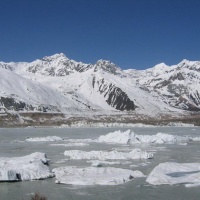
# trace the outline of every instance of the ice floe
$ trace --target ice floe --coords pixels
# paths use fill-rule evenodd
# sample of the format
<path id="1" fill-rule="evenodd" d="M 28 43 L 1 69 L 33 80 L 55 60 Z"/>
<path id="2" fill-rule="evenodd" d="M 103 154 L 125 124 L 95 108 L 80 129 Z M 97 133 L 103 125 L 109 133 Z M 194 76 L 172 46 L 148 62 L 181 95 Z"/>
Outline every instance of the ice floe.
<path id="1" fill-rule="evenodd" d="M 90 139 L 66 139 L 65 141 L 69 142 L 70 143 L 89 143 L 96 142 L 96 140 Z"/>
<path id="2" fill-rule="evenodd" d="M 200 185 L 200 163 L 181 163 L 169 162 L 165 162 L 167 163 L 162 163 L 155 167 L 149 175 L 146 180 L 149 183 L 155 185 L 170 184 L 168 185 L 181 184 L 186 184 L 186 187 L 190 187 L 194 185 L 195 186 Z"/>
<path id="3" fill-rule="evenodd" d="M 200 141 L 200 137 L 194 137 L 190 139 L 193 141 Z"/>
<path id="4" fill-rule="evenodd" d="M 196 125 L 187 123 L 177 122 L 171 122 L 166 125 L 169 126 L 172 127 L 170 126 L 175 127 L 193 127 Z"/>
<path id="5" fill-rule="evenodd" d="M 66 162 L 70 160 L 68 159 L 61 159 L 61 160 L 54 162 L 58 164 L 66 163 Z"/>
<path id="6" fill-rule="evenodd" d="M 0 157 L 0 181 L 16 181 L 31 180 L 44 179 L 50 177 L 54 176 L 53 175 L 50 171 L 47 165 L 46 165 L 49 160 L 47 159 L 45 154 L 43 153 L 37 152 L 26 156 L 20 157 L 9 158 L 7 157 Z"/>
<path id="7" fill-rule="evenodd" d="M 56 183 L 70 184 L 75 185 L 114 185 L 123 184 L 134 179 L 134 178 L 145 177 L 143 173 L 139 171 L 134 171 L 126 169 L 117 168 L 109 167 L 103 168 L 89 167 L 85 168 L 69 167 L 62 167 L 53 169 L 56 177 Z"/>
<path id="8" fill-rule="evenodd" d="M 90 160 L 86 162 L 92 163 L 91 166 L 96 167 L 102 167 L 104 165 L 111 165 L 118 164 L 118 165 L 122 163 L 118 161 L 108 161 L 94 160 Z"/>
<path id="9" fill-rule="evenodd" d="M 89 160 L 86 162 L 91 163 L 92 163 L 91 166 L 96 167 L 100 167 L 104 165 L 119 165 L 126 164 L 130 164 L 133 162 L 127 161 L 122 162 L 120 161 L 110 161 L 96 160 Z"/>
<path id="10" fill-rule="evenodd" d="M 199 187 L 200 185 L 200 183 L 191 183 L 193 184 L 188 183 L 190 184 L 185 184 L 185 187 Z"/>
<path id="11" fill-rule="evenodd" d="M 87 143 L 83 143 L 79 142 L 77 143 L 76 141 L 75 143 L 71 143 L 57 144 L 50 144 L 50 146 L 62 146 L 66 147 L 79 146 L 86 146 L 90 145 Z"/>
<path id="12" fill-rule="evenodd" d="M 128 130 L 124 132 L 121 132 L 120 130 L 118 131 L 112 132 L 105 135 L 101 135 L 97 140 L 99 142 L 115 143 L 124 144 L 131 143 L 134 139 L 135 137 L 135 133 L 133 131 L 129 130 Z"/>
<path id="13" fill-rule="evenodd" d="M 65 140 L 63 138 L 56 136 L 48 136 L 46 137 L 39 137 L 27 138 L 26 141 L 31 142 L 49 142 L 56 141 L 60 141 Z"/>
<path id="14" fill-rule="evenodd" d="M 180 143 L 180 142 L 192 140 L 193 139 L 187 136 L 182 136 L 172 135 L 164 133 L 158 133 L 155 135 L 138 135 L 133 132 L 134 131 L 128 130 L 124 132 L 123 132 L 119 130 L 119 131 L 112 132 L 105 135 L 100 136 L 97 140 L 99 142 L 113 143 L 126 144 L 133 144 L 138 143 L 136 144 L 145 143 L 153 143 L 157 144 L 172 143 Z"/>
<path id="15" fill-rule="evenodd" d="M 70 159 L 95 159 L 106 160 L 127 159 L 149 159 L 153 157 L 153 155 L 152 153 L 148 153 L 145 151 L 140 150 L 142 149 L 133 149 L 132 151 L 128 152 L 119 152 L 114 150 L 112 151 L 89 151 L 89 152 L 78 150 L 69 150 L 64 152 L 64 155 L 70 157 Z"/>

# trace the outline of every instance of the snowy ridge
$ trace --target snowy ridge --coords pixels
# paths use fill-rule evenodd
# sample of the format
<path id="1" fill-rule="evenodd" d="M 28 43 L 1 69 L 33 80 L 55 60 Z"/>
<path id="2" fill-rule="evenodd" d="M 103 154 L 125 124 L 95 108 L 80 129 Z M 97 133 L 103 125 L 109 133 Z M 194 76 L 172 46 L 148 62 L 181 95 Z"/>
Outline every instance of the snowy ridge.
<path id="1" fill-rule="evenodd" d="M 55 112 L 59 112 L 71 110 L 77 110 L 77 103 L 73 102 L 68 96 L 64 96 L 52 89 L 39 83 L 23 77 L 12 72 L 8 70 L 2 69 L 0 68 L 1 79 L 0 80 L 0 104 L 8 110 L 23 111 L 28 111 Z"/>
<path id="2" fill-rule="evenodd" d="M 169 66 L 163 63 L 159 64 L 152 68 L 145 70 L 122 70 L 112 62 L 103 60 L 99 60 L 96 64 L 86 64 L 68 59 L 63 53 L 38 59 L 30 63 L 25 62 L 13 63 L 15 62 L 8 63 L 0 62 L 0 105 L 4 107 L 7 111 L 11 110 L 20 111 L 59 112 L 66 114 L 77 114 L 81 116 L 88 115 L 92 115 L 97 112 L 103 115 L 114 115 L 117 113 L 126 114 L 130 114 L 141 117 L 146 116 L 154 118 L 159 118 L 163 116 L 175 116 L 184 115 L 183 110 L 194 111 L 200 111 L 200 62 L 196 61 L 195 62 L 184 60 L 177 65 Z"/>
<path id="3" fill-rule="evenodd" d="M 200 68 L 200 61 L 192 61 L 184 60 L 177 65 L 168 66 L 162 63 L 154 67 L 147 70 L 138 71 L 136 76 L 134 77 L 139 85 L 140 85 L 145 89 L 158 98 L 159 100 L 164 102 L 170 106 L 185 110 L 194 111 L 199 111 L 200 109 Z M 134 72 L 132 71 L 127 71 L 128 75 L 132 77 Z M 141 79 L 140 77 L 144 77 Z"/>

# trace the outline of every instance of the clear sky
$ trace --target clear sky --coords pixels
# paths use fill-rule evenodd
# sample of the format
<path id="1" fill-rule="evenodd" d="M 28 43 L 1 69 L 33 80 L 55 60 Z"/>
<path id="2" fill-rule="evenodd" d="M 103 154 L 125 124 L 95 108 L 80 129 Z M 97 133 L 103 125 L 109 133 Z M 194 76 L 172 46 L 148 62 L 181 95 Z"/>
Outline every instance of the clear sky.
<path id="1" fill-rule="evenodd" d="M 143 69 L 151 67 L 159 63 L 163 62 L 168 65 L 177 64 L 183 59 L 194 60 L 200 60 L 200 0 L 0 0 L 0 60 L 5 62 L 14 61 L 32 61 L 38 58 L 63 52 L 68 58 L 87 63 L 94 63 L 100 59 L 110 60 L 119 66 L 124 69 L 130 68 Z"/>

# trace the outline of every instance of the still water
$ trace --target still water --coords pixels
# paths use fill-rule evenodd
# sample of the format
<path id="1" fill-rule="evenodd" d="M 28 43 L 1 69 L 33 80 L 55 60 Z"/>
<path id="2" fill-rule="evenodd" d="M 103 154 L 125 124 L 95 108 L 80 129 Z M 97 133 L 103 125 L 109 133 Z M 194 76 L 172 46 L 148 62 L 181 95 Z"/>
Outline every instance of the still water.
<path id="1" fill-rule="evenodd" d="M 95 139 L 104 134 L 118 130 L 128 130 L 123 128 L 67 128 L 63 129 L 55 128 L 37 128 L 33 129 L 23 128 L 24 129 L 18 128 L 14 129 L 0 129 L 0 157 L 12 157 L 28 155 L 34 152 L 43 152 L 47 154 L 47 157 L 51 159 L 50 164 L 50 169 L 62 166 L 77 166 L 86 167 L 92 165 L 84 160 L 68 161 L 64 163 L 59 163 L 59 161 L 66 158 L 63 154 L 65 150 L 70 150 L 75 149 L 88 151 L 93 150 L 104 150 L 117 149 L 124 150 L 131 149 L 136 147 L 154 153 L 154 158 L 150 160 L 133 160 L 129 163 L 118 165 L 112 165 L 112 167 L 116 167 L 134 170 L 141 170 L 146 176 L 150 173 L 154 167 L 163 162 L 173 161 L 176 162 L 200 162 L 200 142 L 190 142 L 186 145 L 170 144 L 133 146 L 90 143 L 89 146 L 68 147 L 62 146 L 53 146 L 49 145 L 57 142 L 25 142 L 26 137 L 35 137 L 58 136 L 69 139 L 84 139 L 88 138 Z M 134 179 L 134 180 L 123 185 L 111 186 L 75 186 L 60 184 L 55 184 L 55 178 L 36 181 L 15 182 L 11 183 L 0 182 L 0 200 L 29 200 L 32 193 L 38 192 L 48 197 L 48 200 L 105 200 L 109 199 L 114 200 L 161 200 L 200 200 L 200 187 L 191 188 L 187 188 L 183 185 L 175 185 L 153 186 L 145 182 L 145 178 Z M 200 127 L 153 127 L 151 128 L 129 128 L 137 134 L 148 135 L 158 134 L 158 132 L 167 133 L 175 135 L 196 137 L 200 135 Z"/>

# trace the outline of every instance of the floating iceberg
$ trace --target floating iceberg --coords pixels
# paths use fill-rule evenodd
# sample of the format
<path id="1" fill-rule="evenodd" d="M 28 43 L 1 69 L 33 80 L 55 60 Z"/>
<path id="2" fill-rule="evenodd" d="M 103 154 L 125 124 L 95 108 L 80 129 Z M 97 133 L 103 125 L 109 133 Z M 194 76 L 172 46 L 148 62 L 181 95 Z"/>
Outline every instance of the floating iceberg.
<path id="1" fill-rule="evenodd" d="M 53 169 L 56 177 L 56 183 L 70 184 L 75 185 L 114 185 L 123 184 L 135 178 L 144 177 L 145 177 L 143 173 L 139 171 L 134 171 L 126 169 L 115 168 L 111 167 L 102 168 L 90 167 L 86 168 L 68 167 L 62 167 Z"/>
<path id="2" fill-rule="evenodd" d="M 187 187 L 191 187 L 194 184 L 196 186 L 200 184 L 200 163 L 183 163 L 165 162 L 167 163 L 162 163 L 155 167 L 151 173 L 149 175 L 146 180 L 149 183 L 155 185 L 170 184 L 168 185 L 181 184 L 186 184 Z"/>
<path id="3" fill-rule="evenodd" d="M 129 143 L 133 141 L 135 137 L 135 133 L 133 131 L 129 130 L 128 130 L 124 132 L 121 132 L 120 130 L 118 131 L 112 132 L 105 135 L 100 136 L 97 140 L 98 142 L 102 142 L 113 143 L 125 144 Z"/>
<path id="4" fill-rule="evenodd" d="M 145 151 L 140 150 L 142 149 L 133 149 L 132 151 L 128 152 L 119 152 L 114 150 L 112 151 L 89 151 L 89 152 L 78 150 L 69 150 L 64 152 L 64 155 L 70 157 L 70 159 L 92 159 L 107 160 L 112 159 L 110 160 L 123 159 L 149 159 L 153 157 L 153 155 L 152 153 L 148 153 Z"/>
<path id="5" fill-rule="evenodd" d="M 27 138 L 26 141 L 31 142 L 45 142 L 48 141 L 46 142 L 56 141 L 60 141 L 65 140 L 63 138 L 56 136 L 48 136 L 46 137 L 41 137 Z"/>
<path id="6" fill-rule="evenodd" d="M 175 135 L 172 135 L 164 133 L 158 133 L 155 135 L 138 135 L 133 132 L 134 131 L 128 130 L 122 133 L 119 129 L 119 131 L 112 132 L 105 135 L 100 136 L 97 140 L 99 142 L 116 143 L 123 144 L 148 143 L 164 144 L 165 143 L 177 143 L 191 140 L 191 138 L 186 136 L 183 137 Z"/>
<path id="7" fill-rule="evenodd" d="M 53 175 L 50 171 L 47 165 L 45 165 L 49 160 L 47 159 L 45 154 L 43 153 L 36 152 L 36 153 L 21 157 L 16 157 L 12 158 L 2 157 L 0 159 L 0 181 L 17 181 L 30 180 L 43 179 L 51 177 L 53 177 Z"/>

